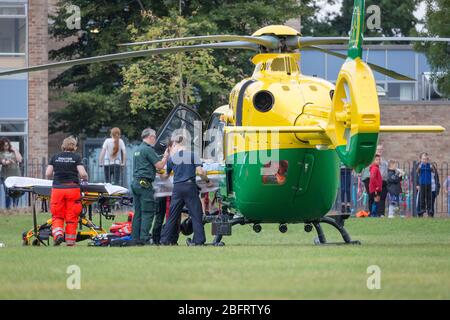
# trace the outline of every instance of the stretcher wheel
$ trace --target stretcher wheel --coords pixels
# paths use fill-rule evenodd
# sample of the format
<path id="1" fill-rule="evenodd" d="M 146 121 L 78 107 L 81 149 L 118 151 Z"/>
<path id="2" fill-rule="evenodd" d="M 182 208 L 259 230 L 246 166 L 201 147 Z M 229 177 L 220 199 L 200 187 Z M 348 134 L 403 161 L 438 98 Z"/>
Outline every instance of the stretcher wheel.
<path id="1" fill-rule="evenodd" d="M 313 229 L 313 228 L 312 224 L 305 224 L 304 228 L 305 232 L 310 233 Z"/>

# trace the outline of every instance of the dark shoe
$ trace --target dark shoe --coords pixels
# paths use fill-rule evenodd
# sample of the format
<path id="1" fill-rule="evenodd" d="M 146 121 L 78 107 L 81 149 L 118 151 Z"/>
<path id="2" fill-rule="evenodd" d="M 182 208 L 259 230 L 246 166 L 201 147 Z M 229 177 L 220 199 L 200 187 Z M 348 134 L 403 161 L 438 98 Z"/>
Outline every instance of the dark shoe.
<path id="1" fill-rule="evenodd" d="M 164 246 L 178 246 L 178 243 L 161 242 L 160 241 L 159 245 Z"/>
<path id="2" fill-rule="evenodd" d="M 348 205 L 346 207 L 346 213 L 349 213 L 350 215 L 351 211 L 351 207 L 352 206 Z"/>
<path id="3" fill-rule="evenodd" d="M 343 215 L 346 211 L 346 207 L 343 203 L 341 206 L 341 212 Z"/>
<path id="4" fill-rule="evenodd" d="M 145 240 L 144 245 L 149 246 L 155 245 L 154 241 L 152 240 L 154 239 L 150 239 L 146 241 Z"/>
<path id="5" fill-rule="evenodd" d="M 59 246 L 64 242 L 64 238 L 61 236 L 57 237 L 54 241 L 54 246 Z"/>
<path id="6" fill-rule="evenodd" d="M 186 241 L 186 245 L 189 246 L 203 246 L 206 244 L 197 244 L 193 242 L 190 238 L 187 238 Z"/>

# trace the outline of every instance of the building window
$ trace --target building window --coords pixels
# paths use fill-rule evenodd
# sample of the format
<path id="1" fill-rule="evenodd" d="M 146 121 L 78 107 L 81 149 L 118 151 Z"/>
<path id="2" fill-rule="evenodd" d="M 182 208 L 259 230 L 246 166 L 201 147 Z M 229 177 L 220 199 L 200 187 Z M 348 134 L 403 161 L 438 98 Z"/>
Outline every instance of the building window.
<path id="1" fill-rule="evenodd" d="M 3 133 L 22 132 L 25 132 L 25 122 L 11 122 L 7 123 L 0 123 L 0 131 L 3 135 Z"/>
<path id="2" fill-rule="evenodd" d="M 26 74 L 17 75 L 0 78 L 0 120 L 0 137 L 5 137 L 9 139 L 13 147 L 19 151 L 26 158 L 27 154 L 28 124 L 27 126 L 28 112 L 28 83 Z M 27 67 L 27 47 L 28 42 L 27 19 L 27 0 L 20 0 L 4 2 L 0 0 L 0 69 L 9 69 Z"/>
<path id="3" fill-rule="evenodd" d="M 27 121 L 2 121 L 0 118 L 0 137 L 4 138 L 8 138 L 11 142 L 12 147 L 20 152 L 25 157 L 27 153 Z"/>
<path id="4" fill-rule="evenodd" d="M 26 66 L 27 36 L 27 23 L 26 6 L 23 4 L 0 4 L 0 68 L 18 68 Z"/>
<path id="5" fill-rule="evenodd" d="M 414 100 L 415 96 L 415 87 L 414 83 L 388 83 L 388 90 L 387 94 L 390 100 L 410 101 Z"/>

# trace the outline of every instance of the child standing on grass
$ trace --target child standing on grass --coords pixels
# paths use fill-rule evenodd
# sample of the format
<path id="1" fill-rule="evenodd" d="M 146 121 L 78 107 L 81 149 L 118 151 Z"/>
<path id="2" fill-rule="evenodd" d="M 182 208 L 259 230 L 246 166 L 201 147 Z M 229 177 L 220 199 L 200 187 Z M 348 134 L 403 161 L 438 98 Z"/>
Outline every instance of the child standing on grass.
<path id="1" fill-rule="evenodd" d="M 387 187 L 390 200 L 389 205 L 389 213 L 388 218 L 394 218 L 395 214 L 398 214 L 400 210 L 399 203 L 400 199 L 400 195 L 402 191 L 401 184 L 402 179 L 404 175 L 404 172 L 398 168 L 397 162 L 391 159 L 388 164 Z"/>
<path id="2" fill-rule="evenodd" d="M 373 203 L 371 208 L 370 217 L 378 217 L 378 207 L 381 197 L 380 197 L 382 189 L 383 182 L 381 174 L 380 167 L 381 157 L 377 154 L 375 157 L 374 163 L 370 166 L 370 180 L 369 185 L 370 197 Z"/>
<path id="3" fill-rule="evenodd" d="M 419 178 L 419 197 L 420 209 L 418 214 L 422 218 L 425 212 L 430 218 L 432 215 L 432 174 L 435 170 L 433 166 L 429 162 L 429 157 L 428 153 L 421 153 L 421 161 L 417 169 L 417 173 Z"/>

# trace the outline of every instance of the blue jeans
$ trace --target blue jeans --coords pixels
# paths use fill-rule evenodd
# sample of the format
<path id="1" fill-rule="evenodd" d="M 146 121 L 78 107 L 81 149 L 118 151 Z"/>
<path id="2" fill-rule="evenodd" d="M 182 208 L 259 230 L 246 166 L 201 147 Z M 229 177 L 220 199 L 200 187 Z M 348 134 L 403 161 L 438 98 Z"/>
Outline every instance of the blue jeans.
<path id="1" fill-rule="evenodd" d="M 345 168 L 341 168 L 340 175 L 341 196 L 341 203 L 343 204 L 352 202 L 351 201 L 351 191 L 352 169 Z"/>
<path id="2" fill-rule="evenodd" d="M 122 179 L 121 170 L 121 166 L 118 164 L 115 164 L 111 165 L 105 165 L 104 168 L 105 181 L 106 183 L 110 183 L 117 186 L 121 185 Z"/>
<path id="3" fill-rule="evenodd" d="M 3 186 L 5 201 L 5 208 L 8 209 L 12 206 L 11 205 L 12 203 L 14 207 L 17 207 L 19 202 L 19 198 L 11 198 L 8 193 L 8 190 L 5 184 L 5 180 L 7 179 L 2 177 L 1 180 L 1 185 Z"/>

